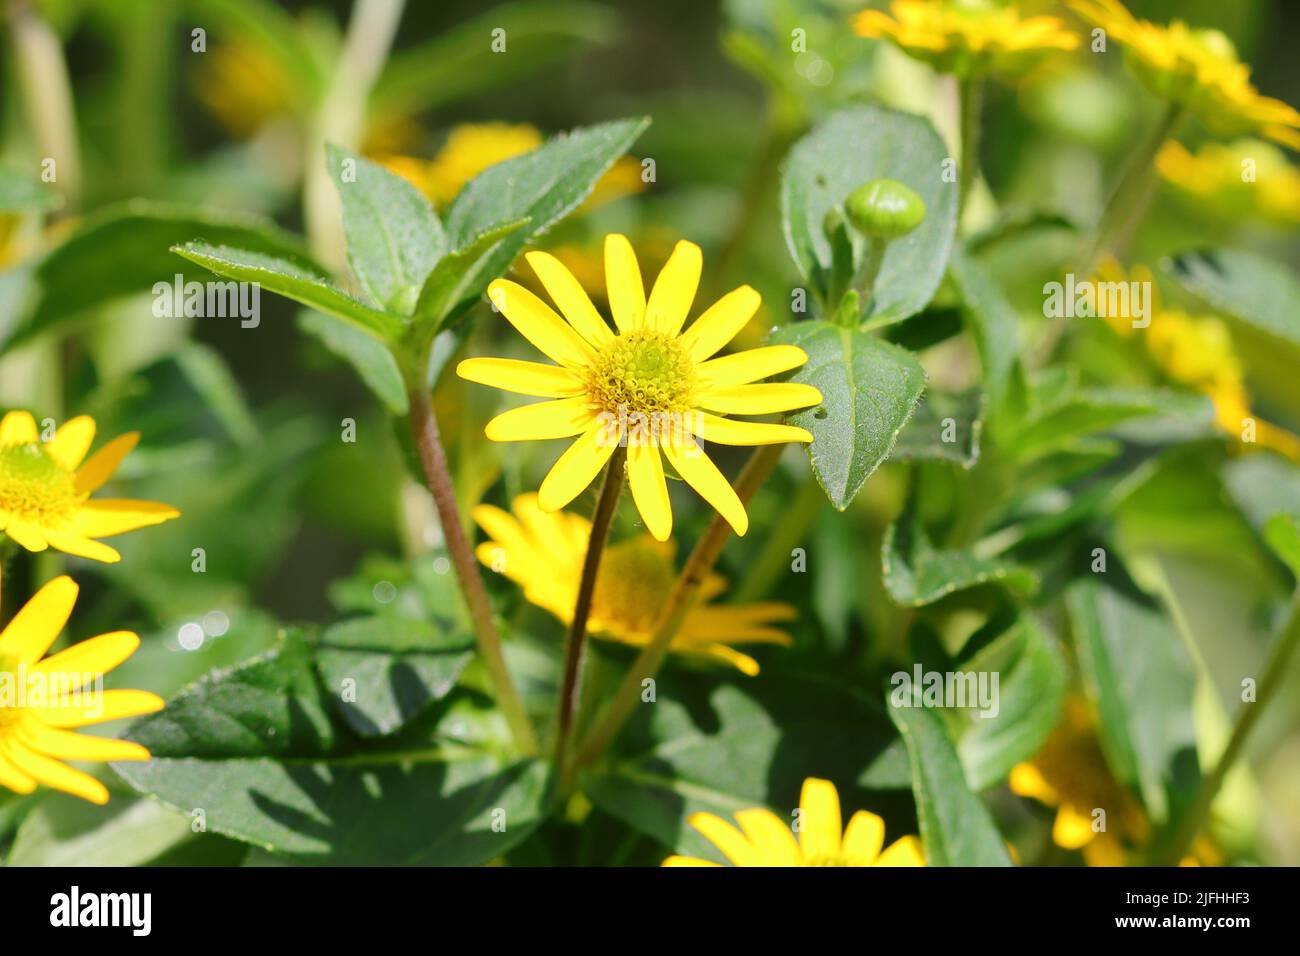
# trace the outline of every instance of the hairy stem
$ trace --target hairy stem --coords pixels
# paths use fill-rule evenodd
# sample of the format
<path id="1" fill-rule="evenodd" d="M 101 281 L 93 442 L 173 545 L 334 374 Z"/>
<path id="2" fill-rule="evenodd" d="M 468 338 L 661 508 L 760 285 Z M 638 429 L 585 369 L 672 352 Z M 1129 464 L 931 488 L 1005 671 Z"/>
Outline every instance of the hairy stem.
<path id="1" fill-rule="evenodd" d="M 959 174 L 959 200 L 958 223 L 966 208 L 970 193 L 977 178 L 979 163 L 980 124 L 983 99 L 983 78 L 978 76 L 970 76 L 961 80 L 959 90 L 961 152 Z"/>
<path id="2" fill-rule="evenodd" d="M 18 77 L 27 119 L 42 160 L 54 160 L 54 183 L 69 205 L 74 204 L 80 192 L 81 170 L 72 90 L 65 59 L 59 38 L 39 14 L 34 4 L 24 0 L 10 4 L 9 15 L 10 34 Z"/>
<path id="3" fill-rule="evenodd" d="M 1203 780 L 1174 834 L 1168 842 L 1162 855 L 1163 865 L 1174 865 L 1185 856 L 1204 824 L 1216 796 L 1228 774 L 1241 754 L 1251 732 L 1283 683 L 1292 657 L 1300 643 L 1300 594 L 1296 595 L 1283 630 L 1275 642 L 1259 685 L 1255 702 L 1245 704 L 1240 711 L 1228 742 L 1213 769 Z"/>
<path id="4" fill-rule="evenodd" d="M 556 763 L 563 770 L 566 764 L 570 733 L 580 692 L 579 679 L 583 663 L 588 623 L 601 561 L 624 482 L 626 449 L 620 445 L 608 462 L 600 495 L 592 521 L 590 536 L 572 620 L 564 645 L 564 666 L 558 708 Z"/>
<path id="5" fill-rule="evenodd" d="M 459 513 L 454 489 L 429 389 L 418 383 L 409 390 L 410 420 L 423 471 L 438 513 L 448 551 L 471 616 L 479 654 L 488 670 L 495 696 L 521 752 L 531 756 L 538 751 L 537 738 L 506 665 L 501 640 L 495 625 L 487 592 Z"/>
<path id="6" fill-rule="evenodd" d="M 653 635 L 624 676 L 596 727 L 584 739 L 575 760 L 575 768 L 588 765 L 598 758 L 616 738 L 641 696 L 643 681 L 656 675 L 686 615 L 697 599 L 701 586 L 716 562 L 731 532 L 730 525 L 719 515 L 715 515 L 689 557 L 659 617 Z M 735 489 L 742 502 L 748 503 L 776 464 L 784 446 L 769 445 L 756 448 L 737 479 Z"/>

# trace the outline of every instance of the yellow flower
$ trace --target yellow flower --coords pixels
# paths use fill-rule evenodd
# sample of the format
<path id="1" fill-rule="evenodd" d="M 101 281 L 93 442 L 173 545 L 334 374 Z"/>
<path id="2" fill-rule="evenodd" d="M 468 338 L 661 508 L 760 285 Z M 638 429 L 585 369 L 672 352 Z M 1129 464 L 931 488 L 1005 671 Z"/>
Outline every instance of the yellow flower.
<path id="1" fill-rule="evenodd" d="M 104 485 L 138 440 L 138 433 L 129 433 L 114 439 L 86 460 L 95 432 L 95 422 L 85 415 L 66 422 L 48 442 L 42 442 L 32 415 L 17 410 L 0 419 L 0 531 L 29 551 L 38 552 L 50 547 L 70 554 L 113 564 L 121 559 L 118 551 L 95 539 L 161 523 L 180 515 L 174 508 L 156 502 L 120 499 L 91 499 L 90 495 Z"/>
<path id="2" fill-rule="evenodd" d="M 1284 225 L 1300 224 L 1300 170 L 1288 162 L 1277 146 L 1258 140 L 1245 139 L 1227 145 L 1209 142 L 1194 155 L 1176 140 L 1166 141 L 1157 156 L 1156 167 L 1161 176 L 1198 211 L 1206 211 L 1221 219 L 1235 222 L 1249 218 Z"/>
<path id="3" fill-rule="evenodd" d="M 206 110 L 233 136 L 240 139 L 251 137 L 269 121 L 292 114 L 302 106 L 296 85 L 275 60 L 254 43 L 241 41 L 221 44 L 197 59 L 194 93 Z"/>
<path id="4" fill-rule="evenodd" d="M 115 632 L 93 637 L 42 660 L 66 624 L 76 600 L 79 587 L 66 575 L 49 582 L 19 611 L 0 634 L 0 784 L 20 794 L 32 793 L 39 783 L 103 805 L 109 798 L 104 784 L 85 773 L 65 765 L 60 760 L 97 761 L 148 760 L 150 755 L 144 747 L 132 742 L 73 733 L 70 729 L 155 712 L 165 706 L 161 698 L 145 690 L 102 690 L 102 676 L 126 660 L 139 646 L 139 638 L 131 632 Z"/>
<path id="5" fill-rule="evenodd" d="M 1150 284 L 1150 322 L 1144 330 L 1135 329 L 1129 315 L 1106 315 L 1107 322 L 1121 337 L 1130 338 L 1141 331 L 1146 352 L 1154 366 L 1170 380 L 1197 390 L 1211 399 L 1215 412 L 1215 421 L 1221 430 L 1243 444 L 1255 444 L 1275 451 L 1300 463 L 1300 438 L 1282 428 L 1258 418 L 1251 410 L 1251 398 L 1245 383 L 1244 371 L 1227 325 L 1220 317 L 1209 315 L 1195 316 L 1176 308 L 1164 306 L 1156 294 L 1153 273 L 1146 266 L 1136 265 L 1127 274 L 1116 260 L 1108 258 L 1098 265 L 1097 280 L 1105 282 L 1131 281 Z M 1247 421 L 1252 422 L 1253 442 L 1246 441 Z"/>
<path id="6" fill-rule="evenodd" d="M 929 64 L 939 71 L 963 76 L 991 71 L 1014 75 L 1022 74 L 1050 52 L 1075 50 L 1080 40 L 1058 18 L 1047 16 L 1023 17 L 1014 6 L 1000 6 L 988 0 L 894 0 L 891 6 L 893 16 L 871 9 L 860 12 L 852 23 L 858 36 L 890 40 L 910 56 Z"/>
<path id="7" fill-rule="evenodd" d="M 1126 46 L 1130 66 L 1143 84 L 1157 94 L 1188 109 L 1216 135 L 1230 137 L 1257 133 L 1300 150 L 1300 113 L 1284 102 L 1261 95 L 1249 80 L 1249 66 L 1240 62 L 1231 41 L 1219 30 L 1194 29 L 1178 19 L 1164 27 L 1132 16 L 1118 0 L 1071 0 L 1072 7 L 1083 17 Z"/>
<path id="8" fill-rule="evenodd" d="M 430 162 L 399 155 L 380 156 L 377 161 L 412 183 L 437 205 L 443 206 L 451 202 L 469 181 L 491 166 L 531 151 L 541 146 L 545 140 L 540 131 L 531 125 L 490 122 L 458 125 L 452 128 L 441 150 Z M 624 156 L 600 179 L 584 205 L 587 209 L 644 189 L 639 162 Z"/>
<path id="9" fill-rule="evenodd" d="M 534 493 L 516 497 L 510 513 L 491 505 L 479 505 L 472 516 L 492 539 L 477 546 L 476 553 L 481 561 L 521 586 L 527 599 L 569 625 L 574 610 L 591 529 L 590 521 L 568 512 L 543 513 Z M 643 647 L 652 636 L 661 607 L 667 602 L 676 578 L 673 545 L 643 535 L 610 545 L 603 556 L 593 596 L 588 628 L 594 636 Z M 789 646 L 790 638 L 771 624 L 794 619 L 794 608 L 782 603 L 768 602 L 740 605 L 710 605 L 726 588 L 725 579 L 711 573 L 701 588 L 699 603 L 690 609 L 669 648 L 673 653 L 730 664 L 750 677 L 760 673 L 757 661 L 729 645 L 762 643 Z"/>
<path id="10" fill-rule="evenodd" d="M 695 813 L 689 819 L 690 824 L 708 839 L 736 866 L 761 866 L 922 867 L 926 865 L 920 841 L 914 836 L 902 837 L 884 850 L 884 821 L 868 811 L 856 811 L 842 834 L 839 796 L 833 782 L 809 777 L 802 786 L 797 828 L 799 833 L 797 842 L 788 825 L 768 809 L 760 808 L 738 811 L 734 815 L 740 829 L 712 813 Z M 663 866 L 719 866 L 711 861 L 675 855 L 665 860 Z"/>
<path id="11" fill-rule="evenodd" d="M 1077 697 L 1067 699 L 1061 724 L 1054 730 L 1041 750 L 1031 761 L 1015 765 L 1010 775 L 1009 784 L 1012 792 L 1058 809 L 1051 837 L 1063 849 L 1082 851 L 1089 866 L 1123 866 L 1129 850 L 1144 843 L 1149 835 L 1147 821 L 1140 805 L 1111 774 L 1097 739 L 1093 722 L 1086 703 Z M 1105 811 L 1105 830 L 1094 831 L 1094 810 Z"/>
<path id="12" fill-rule="evenodd" d="M 488 296 L 518 331 L 557 365 L 496 358 L 473 358 L 461 362 L 456 371 L 463 378 L 516 393 L 552 399 L 510 410 L 489 421 L 485 433 L 491 441 L 521 441 L 578 437 L 553 466 L 539 488 L 538 503 L 546 513 L 562 509 L 592 482 L 620 444 L 627 447 L 627 472 L 633 499 L 651 535 L 666 542 L 673 523 L 661 452 L 678 474 L 724 517 L 739 536 L 747 532 L 748 519 L 743 502 L 700 446 L 701 440 L 730 445 L 758 445 L 813 440 L 808 431 L 789 425 L 736 421 L 723 414 L 764 415 L 817 405 L 822 397 L 815 387 L 793 383 L 758 383 L 760 379 L 802 366 L 808 355 L 795 346 L 779 345 L 713 358 L 751 318 L 761 302 L 758 292 L 744 285 L 725 295 L 682 331 L 700 280 L 703 254 L 694 243 L 679 241 L 647 298 L 636 256 L 626 237 L 614 234 L 605 237 L 606 284 L 616 332 L 609 327 L 577 280 L 556 258 L 543 252 L 528 252 L 527 260 L 564 318 L 527 289 L 506 279 L 491 283 Z"/>

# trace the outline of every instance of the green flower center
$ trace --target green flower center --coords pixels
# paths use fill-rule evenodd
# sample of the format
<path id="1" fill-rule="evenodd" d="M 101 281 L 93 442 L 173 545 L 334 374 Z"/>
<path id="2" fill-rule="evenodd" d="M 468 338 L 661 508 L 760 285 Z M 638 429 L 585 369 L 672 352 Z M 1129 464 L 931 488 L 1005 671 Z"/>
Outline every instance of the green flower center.
<path id="1" fill-rule="evenodd" d="M 603 558 L 593 596 L 592 615 L 604 621 L 616 621 L 629 632 L 649 633 L 656 623 L 658 615 L 674 584 L 675 573 L 667 551 L 663 546 L 640 538 L 635 538 L 609 546 Z"/>
<path id="2" fill-rule="evenodd" d="M 689 410 L 695 387 L 694 364 L 676 339 L 657 331 L 638 330 L 621 334 L 599 354 L 590 368 L 588 386 L 591 401 L 607 412 L 681 413 Z"/>
<path id="3" fill-rule="evenodd" d="M 75 475 L 63 468 L 51 458 L 40 444 L 33 443 L 0 447 L 0 509 L 43 524 L 68 517 L 82 499 L 75 489 Z"/>

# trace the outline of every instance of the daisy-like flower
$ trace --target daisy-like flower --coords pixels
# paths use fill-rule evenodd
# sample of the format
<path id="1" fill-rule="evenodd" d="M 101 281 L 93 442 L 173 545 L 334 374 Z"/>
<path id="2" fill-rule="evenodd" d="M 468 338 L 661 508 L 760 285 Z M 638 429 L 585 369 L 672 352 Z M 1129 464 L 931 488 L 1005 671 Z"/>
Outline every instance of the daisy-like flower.
<path id="1" fill-rule="evenodd" d="M 1248 139 L 1229 144 L 1207 143 L 1194 154 L 1176 140 L 1168 140 L 1157 155 L 1156 166 L 1161 177 L 1193 208 L 1231 223 L 1251 219 L 1282 225 L 1300 225 L 1300 169 L 1288 162 L 1279 147 L 1263 141 Z M 1248 168 L 1254 173 L 1248 177 L 1244 174 Z"/>
<path id="2" fill-rule="evenodd" d="M 1058 809 L 1052 831 L 1053 842 L 1066 850 L 1081 850 L 1088 866 L 1124 866 L 1129 850 L 1143 844 L 1150 833 L 1142 808 L 1113 776 L 1101 750 L 1087 704 L 1078 697 L 1068 698 L 1061 723 L 1052 733 L 1038 754 L 1030 761 L 1014 766 L 1009 781 L 1012 792 Z M 1095 810 L 1105 810 L 1106 829 L 1094 830 Z"/>
<path id="3" fill-rule="evenodd" d="M 695 813 L 689 819 L 690 824 L 711 842 L 735 866 L 756 867 L 830 866 L 853 867 L 922 867 L 926 865 L 920 841 L 915 835 L 900 838 L 883 851 L 885 831 L 883 819 L 862 809 L 854 814 L 842 832 L 840 799 L 833 782 L 809 777 L 802 786 L 796 838 L 790 826 L 767 808 L 746 809 L 733 814 L 740 828 L 711 813 Z M 717 866 L 721 864 L 702 859 L 675 855 L 665 859 L 663 866 Z"/>
<path id="4" fill-rule="evenodd" d="M 1156 94 L 1185 107 L 1217 136 L 1228 137 L 1260 134 L 1295 149 L 1300 149 L 1300 113 L 1285 102 L 1261 95 L 1251 83 L 1249 65 L 1240 62 L 1233 44 L 1222 32 L 1211 29 L 1194 29 L 1178 19 L 1164 26 L 1135 18 L 1118 0 L 1071 0 L 1071 6 L 1086 20 L 1106 31 L 1107 35 L 1125 45 L 1129 65 L 1142 83 Z"/>
<path id="5" fill-rule="evenodd" d="M 1050 16 L 1024 16 L 1012 5 L 1000 5 L 989 0 L 894 0 L 890 14 L 870 9 L 860 12 L 853 20 L 854 31 L 861 37 L 889 40 L 911 57 L 927 63 L 939 71 L 964 76 L 992 72 L 1015 76 L 1023 74 L 1050 52 L 1075 50 L 1080 40 L 1061 20 Z"/>
<path id="6" fill-rule="evenodd" d="M 74 555 L 108 563 L 120 561 L 120 553 L 97 539 L 157 524 L 179 516 L 178 510 L 157 502 L 120 499 L 91 499 L 91 495 L 106 483 L 140 438 L 137 432 L 117 437 L 87 459 L 96 429 L 93 419 L 82 415 L 63 424 L 49 442 L 42 442 L 34 418 L 26 411 L 13 411 L 0 420 L 0 531 L 29 551 L 38 552 L 50 547 Z"/>
<path id="7" fill-rule="evenodd" d="M 481 561 L 521 586 L 527 599 L 567 624 L 571 623 L 591 531 L 590 521 L 568 512 L 546 513 L 539 508 L 535 493 L 516 497 L 512 514 L 494 506 L 481 505 L 474 509 L 473 518 L 491 538 L 477 546 L 476 553 Z M 609 545 L 603 556 L 594 591 L 588 627 L 593 636 L 643 647 L 653 635 L 660 608 L 666 603 L 675 581 L 674 546 L 644 535 Z M 674 653 L 731 665 L 750 677 L 759 674 L 759 663 L 733 646 L 739 644 L 770 644 L 789 646 L 790 638 L 772 624 L 793 619 L 794 608 L 774 601 L 740 605 L 715 605 L 708 603 L 726 591 L 726 580 L 712 573 L 704 581 L 697 604 L 690 609 L 668 649 Z"/>
<path id="8" fill-rule="evenodd" d="M 682 331 L 700 280 L 702 257 L 698 245 L 679 241 L 647 298 L 634 250 L 624 235 L 606 236 L 605 265 L 608 299 L 615 326 L 611 329 L 573 275 L 554 257 L 542 252 L 527 253 L 528 262 L 564 318 L 527 289 L 506 279 L 491 283 L 488 295 L 516 329 L 557 365 L 495 358 L 463 360 L 456 371 L 462 378 L 521 394 L 552 399 L 507 411 L 488 422 L 486 436 L 496 442 L 578 437 L 553 466 L 539 489 L 538 504 L 546 513 L 562 509 L 591 483 L 620 445 L 627 446 L 627 473 L 633 499 L 651 535 L 665 542 L 671 533 L 672 519 L 663 459 L 725 518 L 739 536 L 749 528 L 745 508 L 733 488 L 700 447 L 701 440 L 730 445 L 758 445 L 813 440 L 806 429 L 780 424 L 737 421 L 723 415 L 768 415 L 820 404 L 822 395 L 814 387 L 795 383 L 758 383 L 762 378 L 802 366 L 808 359 L 802 349 L 788 345 L 770 346 L 714 358 L 753 316 L 761 301 L 758 292 L 745 285 L 727 294 Z"/>
<path id="9" fill-rule="evenodd" d="M 90 638 L 42 660 L 70 618 L 79 587 L 66 575 L 49 582 L 19 611 L 0 634 L 0 784 L 20 794 L 32 793 L 39 783 L 103 805 L 108 799 L 108 791 L 100 781 L 60 761 L 129 761 L 150 759 L 147 749 L 136 743 L 75 733 L 71 729 L 156 712 L 165 705 L 159 696 L 142 690 L 102 690 L 102 676 L 129 658 L 139 645 L 139 638 L 131 632 L 114 632 Z"/>

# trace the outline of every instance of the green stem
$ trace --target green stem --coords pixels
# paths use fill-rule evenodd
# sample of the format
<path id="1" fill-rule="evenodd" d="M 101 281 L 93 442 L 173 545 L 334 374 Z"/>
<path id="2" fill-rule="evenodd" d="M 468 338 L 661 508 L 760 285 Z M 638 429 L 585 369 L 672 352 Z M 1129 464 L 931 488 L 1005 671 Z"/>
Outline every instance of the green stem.
<path id="1" fill-rule="evenodd" d="M 732 593 L 731 600 L 738 604 L 755 601 L 772 592 L 774 586 L 781 576 L 789 571 L 792 551 L 797 547 L 807 544 L 806 536 L 825 505 L 825 493 L 818 482 L 810 477 L 800 488 L 794 500 L 785 511 L 782 519 L 768 538 L 756 559 L 750 563 L 747 575 Z"/>
<path id="2" fill-rule="evenodd" d="M 418 381 L 409 388 L 410 418 L 413 435 L 423 470 L 440 519 L 446 544 L 471 616 L 479 653 L 489 673 L 495 696 L 521 752 L 530 756 L 538 751 L 537 738 L 506 665 L 501 640 L 496 628 L 486 589 L 462 522 L 429 388 Z"/>
<path id="3" fill-rule="evenodd" d="M 971 191 L 977 179 L 979 164 L 979 150 L 983 96 L 983 77 L 976 75 L 964 77 L 960 82 L 959 93 L 961 151 L 959 173 L 959 200 L 958 223 L 966 208 Z"/>
<path id="4" fill-rule="evenodd" d="M 888 240 L 875 236 L 867 237 L 867 245 L 862 262 L 854 279 L 853 286 L 860 298 L 857 309 L 850 310 L 851 314 L 839 316 L 851 325 L 856 325 L 858 316 L 869 312 L 875 284 L 879 274 L 888 245 Z"/>
<path id="5" fill-rule="evenodd" d="M 702 584 L 713 568 L 731 532 L 730 525 L 719 515 L 715 515 L 689 557 L 660 615 L 653 634 L 621 681 L 601 719 L 583 740 L 575 761 L 575 768 L 589 765 L 603 754 L 619 733 L 641 696 L 643 681 L 655 677 L 686 615 L 696 602 Z M 769 445 L 756 448 L 736 481 L 735 490 L 741 501 L 747 504 L 779 460 L 783 445 Z"/>
<path id="6" fill-rule="evenodd" d="M 1148 209 L 1155 190 L 1155 158 L 1161 146 L 1173 133 L 1184 114 L 1184 108 L 1171 103 L 1149 138 L 1132 155 L 1104 210 L 1085 254 L 1081 258 L 1078 279 L 1091 278 L 1104 252 L 1110 250 L 1119 255 L 1123 253 Z M 1063 314 L 1053 319 L 1036 350 L 1033 364 L 1041 366 L 1051 359 L 1071 320 Z"/>
<path id="7" fill-rule="evenodd" d="M 1185 856 L 1204 825 L 1214 800 L 1228 774 L 1239 757 L 1251 732 L 1283 684 L 1292 658 L 1300 644 L 1300 592 L 1293 599 L 1291 609 L 1286 622 L 1272 649 L 1254 702 L 1245 704 L 1240 711 L 1228 742 L 1213 769 L 1202 781 L 1193 799 L 1161 856 L 1164 865 L 1174 865 Z"/>
<path id="8" fill-rule="evenodd" d="M 621 446 L 615 450 L 606 467 L 604 480 L 592 522 L 589 540 L 573 616 L 564 647 L 564 666 L 559 700 L 556 747 L 556 764 L 563 772 L 566 767 L 569 739 L 580 692 L 580 676 L 583 662 L 588 623 L 601 561 L 624 482 L 626 449 Z"/>

